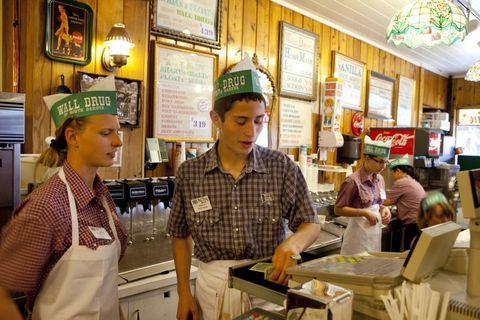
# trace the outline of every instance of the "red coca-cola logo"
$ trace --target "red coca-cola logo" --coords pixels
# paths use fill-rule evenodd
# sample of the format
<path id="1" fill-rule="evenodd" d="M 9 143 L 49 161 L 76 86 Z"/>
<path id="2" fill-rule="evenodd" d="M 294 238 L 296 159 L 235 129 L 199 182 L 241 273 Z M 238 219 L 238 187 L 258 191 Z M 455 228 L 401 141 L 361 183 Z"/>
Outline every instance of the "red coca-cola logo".
<path id="1" fill-rule="evenodd" d="M 397 146 L 402 147 L 407 146 L 409 140 L 413 140 L 414 139 L 414 135 L 412 134 L 408 134 L 396 133 L 392 135 L 383 135 L 383 133 L 379 133 L 375 139 L 375 140 L 385 142 L 391 140 L 392 140 L 391 147 L 392 148 Z"/>
<path id="2" fill-rule="evenodd" d="M 363 131 L 364 127 L 364 120 L 363 113 L 360 112 L 356 112 L 353 116 L 351 126 L 352 132 L 355 136 L 359 136 Z"/>

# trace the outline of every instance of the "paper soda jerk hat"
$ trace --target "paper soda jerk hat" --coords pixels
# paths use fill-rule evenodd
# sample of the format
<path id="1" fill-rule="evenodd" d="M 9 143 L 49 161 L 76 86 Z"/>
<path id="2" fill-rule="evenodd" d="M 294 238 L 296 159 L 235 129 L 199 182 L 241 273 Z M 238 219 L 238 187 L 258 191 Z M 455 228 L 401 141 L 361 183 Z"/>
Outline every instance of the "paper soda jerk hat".
<path id="1" fill-rule="evenodd" d="M 43 97 L 44 102 L 49 109 L 51 115 L 56 127 L 60 127 L 67 118 L 78 118 L 98 114 L 117 114 L 116 92 L 114 78 L 113 75 L 101 79 L 96 83 L 86 92 L 71 94 L 57 94 Z"/>
<path id="2" fill-rule="evenodd" d="M 215 81 L 215 96 L 214 100 L 217 101 L 225 97 L 237 94 L 246 93 L 257 93 L 262 94 L 262 90 L 259 78 L 255 70 L 248 69 L 234 72 L 227 73 L 220 77 Z"/>
<path id="3" fill-rule="evenodd" d="M 421 202 L 421 204 L 423 212 L 425 212 L 430 208 L 435 205 L 441 203 L 447 203 L 448 205 L 448 201 L 443 193 L 437 191 L 435 192 L 429 193 Z"/>
<path id="4" fill-rule="evenodd" d="M 373 141 L 369 136 L 365 136 L 364 147 L 364 154 L 380 157 L 388 158 L 390 153 L 391 144 L 391 140 L 385 141 L 387 142 L 377 141 Z"/>
<path id="5" fill-rule="evenodd" d="M 411 166 L 408 154 L 405 154 L 403 157 L 391 160 L 388 165 L 389 168 L 392 169 L 397 166 L 403 165 L 407 166 Z"/>

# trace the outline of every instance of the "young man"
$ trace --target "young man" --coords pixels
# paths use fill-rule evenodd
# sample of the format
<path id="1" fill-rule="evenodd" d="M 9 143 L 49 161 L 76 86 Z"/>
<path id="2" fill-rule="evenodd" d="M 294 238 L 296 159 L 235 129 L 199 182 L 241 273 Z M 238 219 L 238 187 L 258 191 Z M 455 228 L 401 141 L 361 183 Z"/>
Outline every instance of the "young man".
<path id="1" fill-rule="evenodd" d="M 233 319 L 246 310 L 250 299 L 240 292 L 227 287 L 228 268 L 247 259 L 257 259 L 271 256 L 274 268 L 272 277 L 276 282 L 285 284 L 287 280 L 286 269 L 297 262 L 294 258 L 317 239 L 320 229 L 316 212 L 304 179 L 298 167 L 283 153 L 258 146 L 254 143 L 262 129 L 265 112 L 265 103 L 257 74 L 253 69 L 225 74 L 216 81 L 215 102 L 214 110 L 210 114 L 212 121 L 219 129 L 218 139 L 214 147 L 201 156 L 182 164 L 176 177 L 175 193 L 167 229 L 169 234 L 173 237 L 172 244 L 178 282 L 179 301 L 177 319 L 220 319 Z M 190 236 L 195 244 L 195 255 L 200 261 L 196 284 L 196 293 L 194 298 L 189 285 L 189 278 L 192 250 Z M 285 240 L 285 219 L 289 220 L 288 227 L 296 233 Z"/>
<path id="2" fill-rule="evenodd" d="M 384 180 L 380 173 L 385 167 L 388 162 L 390 150 L 390 141 L 384 143 L 380 141 L 372 141 L 369 136 L 365 136 L 364 147 L 364 161 L 361 167 L 344 181 L 339 190 L 336 203 L 334 209 L 336 215 L 350 217 L 347 227 L 344 233 L 343 238 L 341 253 L 346 255 L 355 254 L 366 251 L 381 251 L 381 229 L 382 223 L 386 224 L 389 223 L 391 215 L 388 207 L 381 205 L 386 198 Z"/>
<path id="3" fill-rule="evenodd" d="M 419 210 L 421 200 L 425 197 L 425 191 L 417 179 L 410 164 L 408 155 L 404 155 L 403 157 L 392 160 L 388 165 L 393 179 L 393 183 L 391 189 L 387 194 L 387 198 L 382 205 L 389 206 L 395 204 L 397 207 L 398 217 L 403 228 L 403 242 L 398 249 L 402 251 L 410 249 L 410 244 L 419 232 L 419 229 L 417 225 L 417 217 Z"/>

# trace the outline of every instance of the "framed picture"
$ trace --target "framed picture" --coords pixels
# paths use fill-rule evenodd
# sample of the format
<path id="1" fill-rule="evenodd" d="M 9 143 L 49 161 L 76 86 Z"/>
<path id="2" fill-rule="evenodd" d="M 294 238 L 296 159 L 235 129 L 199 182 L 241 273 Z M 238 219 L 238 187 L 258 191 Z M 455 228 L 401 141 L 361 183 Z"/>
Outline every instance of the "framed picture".
<path id="1" fill-rule="evenodd" d="M 282 21 L 279 29 L 281 29 L 280 48 L 280 68 L 279 72 L 280 76 L 280 88 L 279 92 L 281 96 L 289 97 L 313 101 L 317 99 L 317 80 L 318 76 L 317 69 L 317 57 L 319 36 L 316 34 L 297 27 Z"/>
<path id="2" fill-rule="evenodd" d="M 91 59 L 92 27 L 93 11 L 87 4 L 75 1 L 63 0 L 47 0 L 46 18 L 45 53 L 50 59 L 73 64 L 85 65 L 89 63 Z"/>
<path id="3" fill-rule="evenodd" d="M 413 123 L 413 111 L 415 88 L 415 80 L 399 75 L 397 77 L 397 83 L 398 87 L 397 91 L 398 95 L 397 99 L 396 120 L 396 125 L 404 127 L 411 127 Z"/>
<path id="4" fill-rule="evenodd" d="M 221 32 L 223 0 L 185 0 L 181 1 L 159 0 L 154 0 L 154 23 L 152 29 L 152 33 L 171 38 L 192 43 L 220 49 L 220 36 Z"/>
<path id="5" fill-rule="evenodd" d="M 214 129 L 209 114 L 212 109 L 213 102 L 212 95 L 214 80 L 217 73 L 217 56 L 203 52 L 184 49 L 177 47 L 155 43 L 154 86 L 153 90 L 154 98 L 154 120 L 153 124 L 155 137 L 164 139 L 168 141 L 197 141 L 212 142 L 214 138 Z"/>
<path id="6" fill-rule="evenodd" d="M 360 111 L 362 111 L 363 92 L 365 77 L 365 63 L 358 61 L 334 51 L 332 53 L 332 63 L 333 77 L 343 79 L 343 88 L 341 102 L 342 108 L 350 109 Z"/>
<path id="7" fill-rule="evenodd" d="M 389 120 L 393 119 L 393 110 L 395 79 L 373 71 L 369 71 L 367 87 L 367 106 L 366 117 L 370 118 L 374 118 L 382 120 Z"/>
<path id="8" fill-rule="evenodd" d="M 139 127 L 140 98 L 141 81 L 117 77 L 115 77 L 115 81 L 117 101 L 117 114 L 121 125 L 124 126 Z M 79 72 L 79 84 L 80 92 L 86 91 L 100 79 L 106 77 L 105 75 L 101 75 L 89 73 Z"/>

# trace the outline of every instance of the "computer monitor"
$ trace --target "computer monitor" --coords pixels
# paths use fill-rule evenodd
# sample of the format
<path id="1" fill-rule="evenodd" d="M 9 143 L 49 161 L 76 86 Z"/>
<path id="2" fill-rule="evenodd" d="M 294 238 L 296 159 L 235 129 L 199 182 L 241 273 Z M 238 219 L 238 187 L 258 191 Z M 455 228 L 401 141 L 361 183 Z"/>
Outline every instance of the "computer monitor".
<path id="1" fill-rule="evenodd" d="M 472 169 L 474 170 L 462 171 L 457 173 L 458 188 L 459 190 L 463 216 L 471 219 L 480 218 L 480 169 Z"/>

